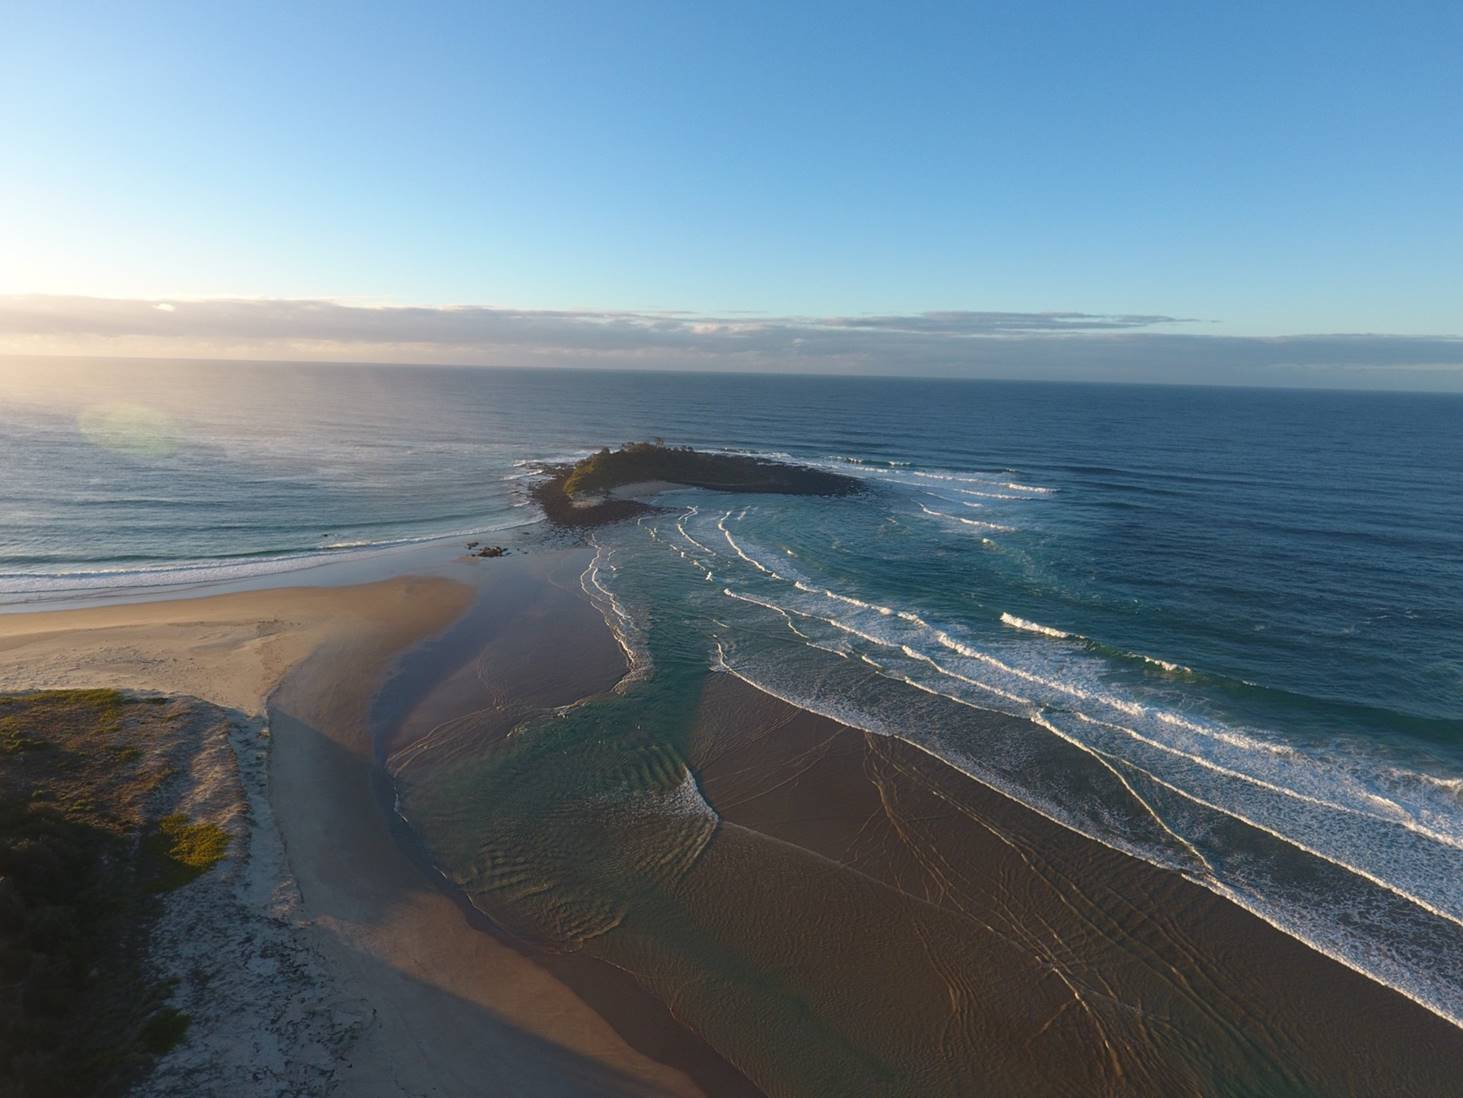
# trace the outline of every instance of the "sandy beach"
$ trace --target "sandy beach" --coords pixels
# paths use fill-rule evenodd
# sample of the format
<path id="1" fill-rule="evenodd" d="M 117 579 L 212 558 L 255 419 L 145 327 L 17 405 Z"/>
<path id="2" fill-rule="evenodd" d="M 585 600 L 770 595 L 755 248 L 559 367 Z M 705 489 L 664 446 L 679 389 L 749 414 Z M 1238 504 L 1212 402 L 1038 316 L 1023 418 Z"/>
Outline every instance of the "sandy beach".
<path id="1" fill-rule="evenodd" d="M 1463 1072 L 1463 1033 L 1422 1008 L 1330 960 L 1200 887 L 1061 828 L 911 746 L 796 709 L 725 674 L 708 674 L 674 755 L 631 766 L 676 771 L 707 807 L 708 828 L 688 824 L 683 799 L 638 794 L 632 817 L 564 794 L 535 805 L 531 833 L 511 855 L 537 885 L 525 892 L 469 890 L 475 909 L 436 875 L 431 855 L 395 820 L 383 763 L 397 773 L 425 751 L 468 777 L 496 751 L 519 750 L 535 717 L 610 690 L 626 669 L 622 651 L 578 584 L 589 553 L 566 549 L 464 565 L 463 579 L 405 578 L 356 587 L 279 589 L 180 601 L 0 617 L 0 687 L 109 686 L 198 697 L 232 711 L 241 803 L 249 818 L 249 855 L 191 902 L 182 892 L 157 938 L 160 966 L 213 965 L 191 1040 L 164 1059 L 141 1093 L 655 1095 L 971 1094 L 1448 1093 Z M 657 869 L 603 927 L 583 933 L 543 922 L 543 911 L 580 911 L 608 901 L 585 890 L 637 877 L 647 842 Z M 615 747 L 557 761 L 555 781 L 625 756 Z M 457 826 L 492 847 L 499 822 L 466 805 Z M 664 865 L 690 834 L 695 852 L 667 872 Z M 603 848 L 612 868 L 582 874 Z"/>
<path id="2" fill-rule="evenodd" d="M 237 716 L 236 748 L 251 825 L 248 867 L 232 874 L 223 895 L 210 895 L 207 913 L 235 924 L 213 930 L 210 946 L 226 951 L 210 981 L 213 1017 L 197 1015 L 189 1042 L 164 1060 L 141 1093 L 450 1095 L 485 1092 L 547 1094 L 700 1094 L 687 1076 L 636 1051 L 583 999 L 539 965 L 469 924 L 461 907 L 404 855 L 393 839 L 372 777 L 367 708 L 393 658 L 421 638 L 444 628 L 472 602 L 472 588 L 442 579 L 401 579 L 351 588 L 284 588 L 198 599 L 0 616 L 0 689 L 19 690 L 90 685 L 195 696 L 224 707 Z M 170 913 L 173 923 L 199 928 L 199 912 Z M 175 934 L 163 947 L 182 949 Z"/>

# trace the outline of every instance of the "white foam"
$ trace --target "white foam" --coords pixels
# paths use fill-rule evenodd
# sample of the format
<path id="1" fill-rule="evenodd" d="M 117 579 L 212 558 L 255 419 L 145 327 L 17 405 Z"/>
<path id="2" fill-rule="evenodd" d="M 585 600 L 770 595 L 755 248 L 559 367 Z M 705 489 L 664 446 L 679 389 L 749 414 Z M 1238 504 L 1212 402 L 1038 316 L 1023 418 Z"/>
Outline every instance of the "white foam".
<path id="1" fill-rule="evenodd" d="M 1043 625 L 1003 612 L 1000 619 L 1002 623 L 1016 629 L 1040 634 L 1059 639 L 1070 639 L 1073 635 L 1061 630 Z"/>
<path id="2" fill-rule="evenodd" d="M 1150 656 L 1139 654 L 1143 661 L 1173 673 L 1192 673 L 1190 669 L 1184 665 Z"/>
<path id="3" fill-rule="evenodd" d="M 0 572 L 0 600 L 10 596 L 39 601 L 79 592 L 142 589 L 243 582 L 261 577 L 294 572 L 343 561 L 361 559 L 380 552 L 524 528 L 545 522 L 541 514 L 526 519 L 507 521 L 443 532 L 394 538 L 368 539 L 332 542 L 311 549 L 277 554 L 176 561 L 145 565 L 86 566 L 52 571 L 35 570 Z"/>
<path id="4" fill-rule="evenodd" d="M 999 492 L 961 488 L 951 489 L 962 494 L 987 499 L 992 499 L 1012 501 L 1026 500 L 1032 497 Z"/>
<path id="5" fill-rule="evenodd" d="M 1129 760 L 1123 759 L 1124 764 L 1142 773 L 1148 778 L 1176 795 L 1213 811 L 1244 823 L 1311 856 L 1358 876 L 1373 885 L 1398 897 L 1436 917 L 1463 927 L 1463 916 L 1441 907 L 1368 869 L 1327 853 L 1297 838 L 1268 825 L 1231 806 L 1223 806 L 1167 780 Z"/>
<path id="6" fill-rule="evenodd" d="M 683 524 L 685 520 L 693 517 L 700 512 L 696 506 L 690 506 L 685 514 L 680 517 L 675 523 L 675 528 L 687 542 L 695 546 L 710 555 L 715 556 L 715 552 L 707 546 L 687 533 Z"/>
<path id="7" fill-rule="evenodd" d="M 600 579 L 600 569 L 614 552 L 591 540 L 596 550 L 595 555 L 580 576 L 580 586 L 593 605 L 598 609 L 625 656 L 627 663 L 627 671 L 615 688 L 622 690 L 631 683 L 647 677 L 650 672 L 650 659 L 648 650 L 635 643 L 636 625 L 618 598 Z"/>
<path id="8" fill-rule="evenodd" d="M 1391 959 L 1379 930 L 1325 914 L 1327 897 L 1291 894 L 1268 861 L 1219 859 L 1206 820 L 1225 816 L 1346 875 L 1336 903 L 1396 903 L 1395 918 L 1417 921 L 1418 941 L 1431 942 L 1442 926 L 1463 927 L 1463 893 L 1446 867 L 1463 847 L 1463 831 L 1451 827 L 1463 784 L 1456 775 L 1422 775 L 1398 769 L 1369 775 L 1384 782 L 1378 787 L 1339 785 L 1346 774 L 1334 760 L 1308 757 L 1294 746 L 1127 696 L 1102 685 L 1110 649 L 1081 635 L 1003 612 L 999 621 L 1012 630 L 1075 643 L 1058 648 L 1014 640 L 994 649 L 959 632 L 929 625 L 918 615 L 805 581 L 790 582 L 802 599 L 742 598 L 780 614 L 796 636 L 882 677 L 960 706 L 1024 716 L 1110 774 L 1140 817 L 1073 823 L 1074 805 L 1064 804 L 1050 816 L 1083 834 L 1188 875 L 1222 895 L 1248 891 L 1248 907 L 1274 924 L 1452 1021 L 1450 976 L 1434 979 L 1416 965 L 1416 957 Z M 1132 652 L 1120 654 L 1175 673 L 1189 670 L 1178 663 Z M 997 786 L 1023 803 L 1042 799 L 1036 789 Z M 1291 930 L 1297 912 L 1314 910 L 1316 922 L 1306 931 Z M 838 643 L 824 626 L 855 642 L 845 652 L 826 646 Z M 937 754 L 949 763 L 955 745 L 942 740 Z M 960 658 L 948 661 L 932 658 L 934 644 Z M 837 719 L 868 728 L 859 716 L 839 712 Z M 1009 780 L 1041 781 L 1011 773 Z M 828 693 L 831 680 L 812 690 Z M 804 708 L 821 709 L 779 694 Z"/>
<path id="9" fill-rule="evenodd" d="M 763 573 L 776 579 L 783 579 L 778 573 L 764 565 L 746 553 L 734 539 L 725 526 L 726 520 L 731 517 L 731 512 L 727 512 L 716 524 L 730 546 L 739 557 Z M 744 509 L 742 516 L 747 513 Z"/>
<path id="10" fill-rule="evenodd" d="M 813 587 L 798 579 L 793 585 L 798 589 L 805 592 L 826 597 L 853 606 L 874 611 L 886 617 L 895 613 L 892 608 L 867 602 L 857 598 L 840 594 L 829 589 Z"/>
<path id="11" fill-rule="evenodd" d="M 1455 796 L 1463 796 L 1463 777 L 1456 777 L 1446 778 L 1401 768 L 1390 768 L 1386 771 L 1391 777 L 1413 782 L 1432 787 Z"/>
<path id="12" fill-rule="evenodd" d="M 1392 800 L 1363 792 L 1363 798 L 1382 810 L 1378 812 L 1364 810 L 1301 791 L 1216 762 L 1204 756 L 1157 740 L 1125 725 L 1102 720 L 1074 711 L 1072 715 L 1080 721 L 1109 728 L 1161 752 L 1181 758 L 1189 763 L 1221 775 L 1285 797 L 1333 812 L 1354 816 L 1388 826 L 1398 826 L 1437 844 L 1463 849 L 1463 838 L 1429 828 L 1410 818 L 1401 807 Z M 1231 737 L 1249 743 L 1256 742 L 1243 737 Z"/>
<path id="13" fill-rule="evenodd" d="M 917 504 L 924 513 L 931 516 L 952 520 L 971 527 L 999 532 L 1016 532 L 1014 527 L 997 523 L 972 519 L 931 509 L 922 503 Z"/>
<path id="14" fill-rule="evenodd" d="M 1293 902 L 1280 892 L 1277 899 L 1245 892 L 1246 884 L 1221 877 L 1202 851 L 1168 819 L 1118 769 L 1126 766 L 1185 801 L 1236 819 L 1405 902 L 1420 913 L 1451 923 L 1459 922 L 1446 908 L 1378 874 L 1270 827 L 1247 812 L 1236 811 L 1191 792 L 1128 759 L 1105 752 L 1049 720 L 1040 710 L 1031 715 L 1037 724 L 1093 760 L 1123 786 L 1134 802 L 1164 835 L 1185 854 L 1190 870 L 1175 864 L 1161 852 L 1104 829 L 1099 833 L 1028 789 L 959 766 L 972 777 L 1038 811 L 1052 821 L 1102 843 L 1122 849 L 1156 865 L 1177 870 L 1225 897 L 1236 900 L 1266 921 L 1384 985 L 1396 988 L 1418 1004 L 1459 1025 L 1458 1012 L 1448 1005 L 1448 980 L 1417 979 L 1405 965 L 1399 967 L 1375 952 L 1376 944 L 1364 927 L 1354 931 L 1339 923 L 1300 929 L 1284 913 Z M 864 714 L 834 709 L 783 693 L 728 665 L 723 652 L 717 667 L 789 703 L 880 734 L 895 735 L 953 765 L 958 761 L 944 749 L 937 750 L 880 725 Z M 862 655 L 861 659 L 880 675 L 960 705 L 982 708 L 963 698 L 945 693 Z M 924 654 L 906 647 L 905 655 L 939 667 Z"/>

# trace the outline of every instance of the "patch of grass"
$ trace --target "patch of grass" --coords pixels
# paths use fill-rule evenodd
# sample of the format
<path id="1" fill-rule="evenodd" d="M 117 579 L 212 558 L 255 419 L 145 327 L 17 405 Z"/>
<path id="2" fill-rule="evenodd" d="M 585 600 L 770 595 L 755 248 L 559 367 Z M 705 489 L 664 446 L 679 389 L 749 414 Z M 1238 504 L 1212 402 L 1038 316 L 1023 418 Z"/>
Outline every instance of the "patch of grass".
<path id="1" fill-rule="evenodd" d="M 164 1005 L 142 1028 L 139 1035 L 139 1041 L 143 1048 L 155 1055 L 162 1055 L 170 1051 L 182 1041 L 191 1023 L 190 1015 Z"/>
<path id="2" fill-rule="evenodd" d="M 49 742 L 38 737 L 30 735 L 17 728 L 0 728 L 0 754 L 9 755 L 19 754 L 29 751 L 48 750 L 51 746 Z"/>
<path id="3" fill-rule="evenodd" d="M 0 714 L 0 744 L 19 743 L 44 744 L 50 733 L 84 730 L 96 735 L 112 735 L 121 731 L 125 697 L 116 689 L 48 691 L 4 699 Z M 11 754 L 9 746 L 3 749 Z"/>
<path id="4" fill-rule="evenodd" d="M 155 867 L 155 875 L 149 886 L 152 891 L 168 891 L 185 885 L 227 856 L 230 839 L 229 833 L 209 822 L 192 823 L 184 814 L 173 814 L 160 821 L 158 828 L 144 840 L 144 848 Z"/>
<path id="5" fill-rule="evenodd" d="M 139 793 L 150 795 L 179 772 L 177 768 L 167 763 L 161 763 L 148 768 L 134 777 L 134 787 Z"/>
<path id="6" fill-rule="evenodd" d="M 172 989 L 147 978 L 146 942 L 160 907 L 154 887 L 161 880 L 172 888 L 199 875 L 228 853 L 229 836 L 219 828 L 172 815 L 155 828 L 147 822 L 176 767 L 168 761 L 146 764 L 150 755 L 166 755 L 179 745 L 178 712 L 151 698 L 134 700 L 114 690 L 74 690 L 0 695 L 0 1098 L 111 1098 L 122 1093 L 146 1071 L 153 1059 L 182 1040 L 189 1024 L 186 1015 L 162 1005 Z M 155 839 L 156 857 L 148 849 L 149 836 Z"/>
<path id="7" fill-rule="evenodd" d="M 96 812 L 97 806 L 94 798 L 84 793 L 79 793 L 67 798 L 63 804 L 64 810 L 69 814 L 89 815 Z"/>

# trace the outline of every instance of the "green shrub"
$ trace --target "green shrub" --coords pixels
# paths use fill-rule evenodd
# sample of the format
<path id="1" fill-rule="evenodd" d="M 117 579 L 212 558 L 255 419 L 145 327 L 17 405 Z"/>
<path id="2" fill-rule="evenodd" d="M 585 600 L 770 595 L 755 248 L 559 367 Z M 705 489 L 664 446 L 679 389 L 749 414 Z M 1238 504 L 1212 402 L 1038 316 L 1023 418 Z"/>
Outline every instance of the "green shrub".
<path id="1" fill-rule="evenodd" d="M 226 831 L 212 823 L 192 823 L 183 814 L 173 814 L 161 820 L 157 829 L 144 840 L 144 848 L 154 866 L 154 877 L 149 887 L 154 891 L 168 891 L 188 883 L 227 856 L 230 837 Z"/>
<path id="2" fill-rule="evenodd" d="M 167 763 L 138 763 L 175 745 L 178 732 L 170 699 L 130 699 L 114 690 L 69 690 L 0 696 L 0 1098 L 107 1098 L 122 1093 L 146 1071 L 153 1058 L 178 1044 L 188 1028 L 187 1016 L 161 1005 L 172 989 L 148 980 L 144 959 L 149 930 L 160 908 L 155 892 L 190 881 L 228 854 L 229 835 L 220 828 L 174 815 L 149 827 L 148 812 L 160 787 L 176 772 Z"/>

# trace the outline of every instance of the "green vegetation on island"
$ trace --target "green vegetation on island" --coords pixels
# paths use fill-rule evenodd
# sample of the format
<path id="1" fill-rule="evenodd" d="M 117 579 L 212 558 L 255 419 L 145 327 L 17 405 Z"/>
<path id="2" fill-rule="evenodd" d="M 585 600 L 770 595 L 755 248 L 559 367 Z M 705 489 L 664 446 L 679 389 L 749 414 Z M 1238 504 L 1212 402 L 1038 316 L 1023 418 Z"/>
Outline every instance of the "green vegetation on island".
<path id="1" fill-rule="evenodd" d="M 838 496 L 854 493 L 861 485 L 853 478 L 812 468 L 745 455 L 701 452 L 688 447 L 671 447 L 660 441 L 628 443 L 617 450 L 604 449 L 576 463 L 553 468 L 549 479 L 535 487 L 532 494 L 552 522 L 565 526 L 600 525 L 656 510 L 640 500 L 614 497 L 614 490 L 637 484 L 666 483 L 726 492 Z"/>
<path id="2" fill-rule="evenodd" d="M 186 1034 L 188 1016 L 166 1005 L 170 984 L 149 978 L 145 951 L 163 891 L 183 886 L 227 855 L 231 836 L 218 826 L 164 811 L 187 778 L 175 762 L 183 722 L 201 703 L 127 695 L 107 689 L 0 695 L 0 1098 L 119 1094 Z"/>

